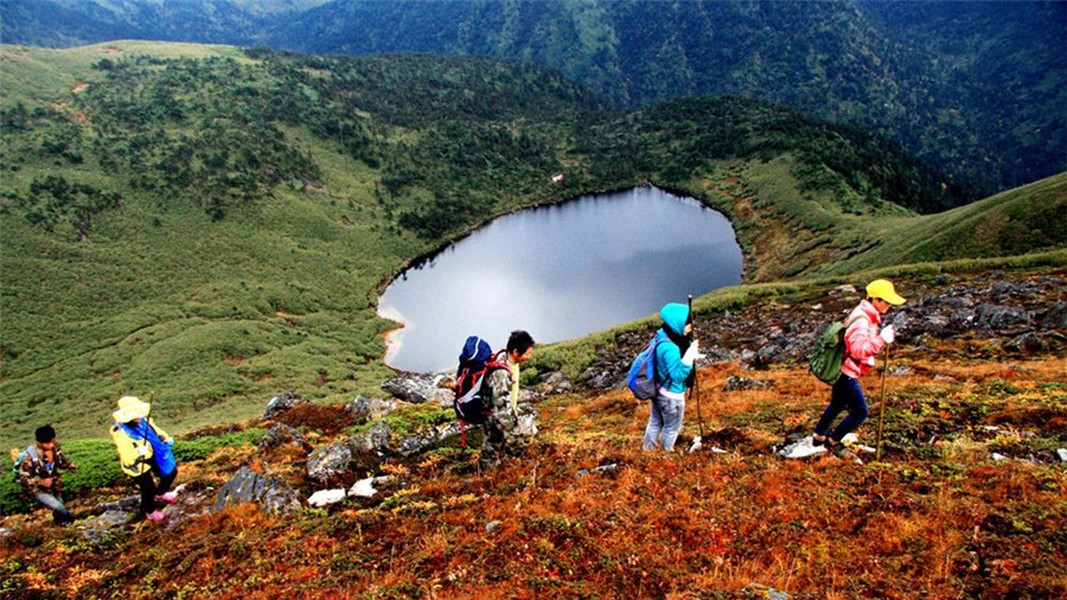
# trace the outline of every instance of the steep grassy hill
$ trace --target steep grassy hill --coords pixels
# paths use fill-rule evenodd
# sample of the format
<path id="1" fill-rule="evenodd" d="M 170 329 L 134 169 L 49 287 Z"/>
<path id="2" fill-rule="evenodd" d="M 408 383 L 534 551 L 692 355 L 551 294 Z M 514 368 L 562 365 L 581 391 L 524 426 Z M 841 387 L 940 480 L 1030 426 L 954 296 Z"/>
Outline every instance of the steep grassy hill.
<path id="1" fill-rule="evenodd" d="M 101 436 L 115 398 L 124 393 L 155 394 L 175 430 L 252 416 L 265 398 L 289 388 L 316 400 L 337 400 L 376 390 L 389 371 L 381 362 L 383 332 L 393 325 L 374 314 L 378 289 L 409 262 L 496 216 L 519 208 L 649 181 L 700 199 L 731 216 L 746 256 L 749 282 L 820 272 L 844 273 L 854 259 L 856 268 L 929 258 L 929 251 L 896 244 L 913 224 L 948 231 L 973 211 L 918 217 L 908 207 L 928 211 L 953 204 L 955 188 L 898 149 L 854 130 L 828 126 L 755 101 L 726 98 L 687 99 L 628 113 L 604 110 L 585 92 L 539 68 L 474 59 L 420 57 L 322 58 L 206 46 L 122 42 L 60 51 L 4 46 L 0 74 L 6 92 L 0 104 L 0 226 L 3 230 L 0 368 L 0 446 L 13 445 L 43 420 L 55 421 L 69 438 Z M 982 205 L 1006 219 L 1003 229 L 985 228 L 980 247 L 949 244 L 936 258 L 1042 250 L 1064 246 L 1062 229 L 1032 223 L 1027 215 L 1052 218 L 1063 212 L 1062 179 Z M 556 172 L 566 173 L 565 184 L 551 183 Z"/>
<path id="2" fill-rule="evenodd" d="M 352 498 L 324 509 L 304 508 L 285 515 L 264 514 L 253 505 L 213 509 L 220 487 L 245 465 L 294 486 L 300 497 L 368 475 L 359 467 L 324 484 L 308 477 L 307 450 L 297 442 L 258 448 L 264 430 L 278 423 L 295 427 L 319 449 L 367 428 L 345 405 L 303 405 L 266 420 L 199 431 L 177 442 L 183 489 L 166 525 L 148 523 L 100 530 L 98 504 L 131 495 L 104 439 L 64 446 L 83 468 L 68 475 L 73 510 L 85 520 L 67 529 L 52 527 L 45 512 L 8 517 L 0 530 L 0 590 L 5 598 L 211 597 L 216 598 L 544 598 L 549 597 L 766 599 L 771 589 L 797 600 L 832 598 L 1061 598 L 1066 592 L 1067 506 L 1062 465 L 1053 452 L 1067 445 L 1067 378 L 1062 331 L 1044 330 L 1059 349 L 1010 350 L 1007 331 L 989 332 L 967 325 L 965 334 L 904 334 L 893 348 L 886 384 L 882 461 L 860 450 L 865 466 L 826 457 L 787 461 L 775 454 L 787 442 L 811 431 L 829 391 L 797 364 L 783 363 L 763 371 L 748 370 L 738 360 L 718 360 L 699 369 L 698 397 L 689 399 L 681 447 L 702 431 L 704 449 L 668 456 L 639 450 L 648 408 L 621 389 L 553 391 L 554 382 L 539 386 L 540 431 L 525 455 L 489 472 L 477 469 L 477 451 L 449 443 L 410 457 L 387 451 L 373 498 Z M 1059 267 L 894 272 L 918 319 L 932 316 L 932 307 L 1014 301 L 1021 296 L 1042 315 L 1050 304 L 1066 302 L 1063 261 Z M 797 282 L 721 308 L 701 301 L 698 328 L 702 340 L 718 339 L 717 331 L 804 331 L 859 300 L 831 283 Z M 385 417 L 396 438 L 410 434 L 416 421 L 426 425 L 450 420 L 449 410 L 419 405 Z M 879 374 L 865 378 L 873 416 L 859 431 L 861 445 L 876 446 L 879 414 Z M 720 338 L 726 349 L 738 353 L 754 341 L 736 333 Z M 5 477 L 0 492 L 13 488 Z"/>

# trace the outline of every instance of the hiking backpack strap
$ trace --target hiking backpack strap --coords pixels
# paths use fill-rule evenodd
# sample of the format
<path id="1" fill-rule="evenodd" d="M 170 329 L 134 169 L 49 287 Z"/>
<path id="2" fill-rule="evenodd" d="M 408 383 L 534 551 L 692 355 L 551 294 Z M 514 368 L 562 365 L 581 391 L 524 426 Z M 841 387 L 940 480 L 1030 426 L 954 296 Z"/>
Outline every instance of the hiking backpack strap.
<path id="1" fill-rule="evenodd" d="M 466 426 L 480 424 L 492 410 L 491 399 L 489 400 L 490 404 L 480 406 L 482 413 L 477 415 L 464 413 L 464 406 L 469 404 L 481 393 L 486 382 L 485 378 L 491 375 L 494 370 L 507 369 L 510 378 L 511 373 L 509 365 L 498 360 L 501 356 L 507 354 L 504 349 L 495 354 L 478 369 L 473 372 L 470 367 L 461 367 L 458 374 L 456 385 L 457 393 L 461 387 L 466 388 L 466 392 L 456 397 L 454 401 L 454 407 L 461 430 L 461 446 L 466 449 L 466 441 L 465 430 Z M 486 399 L 482 398 L 483 404 Z"/>
<path id="2" fill-rule="evenodd" d="M 850 354 L 847 341 L 845 337 L 850 326 L 856 322 L 862 320 L 870 321 L 869 317 L 865 313 L 845 320 L 841 335 L 845 350 L 845 360 L 852 360 L 856 366 L 860 366 L 860 361 Z"/>

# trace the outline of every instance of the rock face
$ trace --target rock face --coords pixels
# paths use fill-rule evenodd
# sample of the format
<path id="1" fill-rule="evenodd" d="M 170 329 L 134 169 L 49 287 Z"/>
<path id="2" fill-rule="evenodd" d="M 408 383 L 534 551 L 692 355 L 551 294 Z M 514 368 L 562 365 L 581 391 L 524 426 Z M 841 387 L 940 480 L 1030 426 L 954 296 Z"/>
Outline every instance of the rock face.
<path id="1" fill-rule="evenodd" d="M 1023 355 L 1055 351 L 1067 346 L 1067 303 L 1062 290 L 1067 288 L 1067 280 L 1058 276 L 1041 276 L 1030 279 L 1005 281 L 1004 273 L 992 272 L 968 279 L 945 275 L 903 285 L 900 291 L 909 301 L 888 314 L 896 329 L 898 343 L 920 345 L 927 336 L 942 339 L 972 339 L 999 345 L 1006 351 Z M 863 286 L 844 285 L 828 290 L 817 301 L 800 306 L 789 306 L 773 301 L 755 303 L 719 314 L 699 315 L 694 328 L 706 358 L 698 364 L 739 360 L 748 369 L 764 369 L 776 364 L 793 364 L 805 361 L 818 335 L 827 323 L 843 318 L 862 300 Z M 646 346 L 655 330 L 619 333 L 611 346 L 596 349 L 596 359 L 573 383 L 586 389 L 606 389 L 625 385 L 627 371 L 634 357 Z"/>
<path id="2" fill-rule="evenodd" d="M 337 442 L 313 451 L 309 456 L 307 462 L 307 471 L 310 478 L 324 482 L 349 470 L 353 456 L 352 451 L 346 443 Z"/>
<path id="3" fill-rule="evenodd" d="M 426 374 L 408 374 L 404 376 L 384 381 L 381 386 L 384 391 L 402 401 L 414 404 L 420 404 L 428 402 L 434 402 L 442 406 L 450 406 L 452 401 L 452 391 L 445 388 L 439 387 L 439 383 L 444 379 L 444 375 Z"/>
<path id="4" fill-rule="evenodd" d="M 309 402 L 305 399 L 297 396 L 291 391 L 287 391 L 272 398 L 268 403 L 264 411 L 263 419 L 273 419 L 279 414 L 288 410 L 299 404 Z"/>
<path id="5" fill-rule="evenodd" d="M 382 419 L 368 430 L 359 434 L 352 436 L 346 441 L 346 445 L 350 448 L 353 453 L 370 453 L 381 454 L 387 451 L 392 438 L 390 425 Z"/>
<path id="6" fill-rule="evenodd" d="M 257 503 L 264 512 L 282 514 L 292 512 L 300 507 L 299 495 L 281 479 L 258 474 L 245 465 L 220 490 L 213 510 L 218 511 L 228 507 L 248 503 Z"/>

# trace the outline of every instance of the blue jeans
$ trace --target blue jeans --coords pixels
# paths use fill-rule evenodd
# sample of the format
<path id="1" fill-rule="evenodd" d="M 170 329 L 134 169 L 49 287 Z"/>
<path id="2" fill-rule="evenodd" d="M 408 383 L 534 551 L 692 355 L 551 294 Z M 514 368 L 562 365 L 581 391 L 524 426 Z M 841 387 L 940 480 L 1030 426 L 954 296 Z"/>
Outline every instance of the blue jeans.
<path id="1" fill-rule="evenodd" d="M 815 427 L 816 434 L 825 436 L 833 422 L 840 413 L 847 409 L 849 413 L 833 431 L 829 437 L 836 442 L 840 442 L 843 437 L 854 430 L 866 420 L 869 414 L 868 406 L 858 379 L 847 376 L 842 374 L 832 387 L 831 400 Z"/>
<path id="2" fill-rule="evenodd" d="M 35 498 L 46 507 L 52 510 L 54 522 L 58 524 L 70 523 L 75 520 L 72 514 L 66 508 L 61 497 L 55 494 L 42 492 L 34 494 Z"/>
<path id="3" fill-rule="evenodd" d="M 681 428 L 684 414 L 685 404 L 684 397 L 674 399 L 658 394 L 656 398 L 651 402 L 651 411 L 649 421 L 644 435 L 643 446 L 644 450 L 655 450 L 658 444 L 664 450 L 669 452 L 673 451 L 674 445 Z"/>

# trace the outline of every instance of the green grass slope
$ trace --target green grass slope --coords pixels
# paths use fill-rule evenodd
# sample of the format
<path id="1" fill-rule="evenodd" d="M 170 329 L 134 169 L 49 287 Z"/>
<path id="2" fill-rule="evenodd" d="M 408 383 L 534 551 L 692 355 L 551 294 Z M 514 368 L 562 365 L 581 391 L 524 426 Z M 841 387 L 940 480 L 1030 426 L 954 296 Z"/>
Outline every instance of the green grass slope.
<path id="1" fill-rule="evenodd" d="M 937 174 L 861 133 L 829 127 L 763 104 L 735 99 L 692 99 L 625 114 L 601 110 L 585 93 L 556 75 L 525 65 L 436 57 L 322 58 L 180 44 L 120 42 L 60 51 L 2 46 L 0 116 L 0 307 L 0 447 L 17 447 L 41 422 L 54 422 L 67 439 L 103 437 L 115 399 L 125 393 L 150 396 L 174 433 L 205 424 L 246 419 L 260 411 L 268 397 L 287 389 L 322 402 L 341 402 L 358 393 L 374 393 L 391 371 L 381 362 L 383 333 L 394 325 L 375 314 L 378 289 L 410 262 L 495 216 L 528 206 L 651 181 L 694 196 L 730 215 L 746 254 L 750 282 L 852 267 L 843 257 L 859 260 L 907 223 L 935 223 L 943 231 L 968 211 L 919 218 L 907 206 L 929 206 L 945 199 Z M 878 251 L 878 265 L 924 259 L 920 252 L 904 248 Z M 1048 241 L 1032 248 L 1065 246 L 1061 231 L 1045 230 Z M 556 171 L 568 174 L 564 185 L 550 182 Z M 1050 195 L 1062 206 L 1062 187 Z"/>

